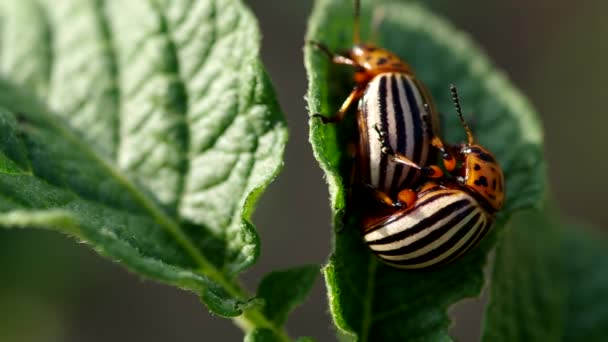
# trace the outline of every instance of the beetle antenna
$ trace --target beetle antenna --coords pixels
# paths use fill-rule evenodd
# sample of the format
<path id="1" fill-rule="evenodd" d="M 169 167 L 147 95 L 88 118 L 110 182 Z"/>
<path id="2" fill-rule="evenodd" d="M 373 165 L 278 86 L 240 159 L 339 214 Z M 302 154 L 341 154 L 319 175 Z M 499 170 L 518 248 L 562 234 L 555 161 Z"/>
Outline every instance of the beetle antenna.
<path id="1" fill-rule="evenodd" d="M 454 104 L 461 123 L 467 135 L 468 144 L 471 145 L 474 143 L 474 138 L 470 128 L 469 127 L 465 121 L 463 117 L 462 111 L 459 98 L 456 87 L 453 83 L 450 86 L 450 90 L 452 95 L 452 99 Z"/>
<path id="2" fill-rule="evenodd" d="M 361 3 L 360 5 L 360 0 L 355 0 L 354 5 L 354 16 L 353 37 L 353 41 L 354 45 L 356 45 L 360 44 L 360 9 Z"/>

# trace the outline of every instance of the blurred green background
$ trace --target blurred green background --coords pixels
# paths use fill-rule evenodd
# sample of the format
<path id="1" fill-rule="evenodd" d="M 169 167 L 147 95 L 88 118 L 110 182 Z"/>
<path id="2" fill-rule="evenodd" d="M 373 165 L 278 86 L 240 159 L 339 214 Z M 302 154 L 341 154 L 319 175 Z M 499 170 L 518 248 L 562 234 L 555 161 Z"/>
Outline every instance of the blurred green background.
<path id="1" fill-rule="evenodd" d="M 542 116 L 546 137 L 546 151 L 552 192 L 565 214 L 585 220 L 607 231 L 608 213 L 603 199 L 608 191 L 608 183 L 604 177 L 608 168 L 608 160 L 600 154 L 601 146 L 606 146 L 603 129 L 608 126 L 608 115 L 604 114 L 606 83 L 608 76 L 608 20 L 608 1 L 592 0 L 578 3 L 562 0 L 467 1 L 429 0 L 426 4 L 472 35 L 494 61 L 529 98 Z M 211 316 L 194 295 L 133 276 L 115 264 L 99 257 L 86 246 L 56 233 L 41 231 L 14 230 L 0 232 L 0 341 L 237 341 L 242 339 L 241 332 L 228 320 Z M 308 120 L 304 98 L 306 82 L 302 59 L 302 49 L 306 20 L 312 5 L 312 1 L 253 0 L 247 2 L 258 17 L 263 34 L 263 59 L 273 80 L 290 128 L 284 171 L 262 198 L 254 219 L 262 238 L 262 254 L 258 263 L 244 277 L 246 283 L 253 291 L 262 275 L 274 269 L 305 263 L 323 263 L 329 254 L 331 235 L 328 195 L 321 171 L 314 160 L 308 142 Z M 319 279 L 309 300 L 291 316 L 288 327 L 292 335 L 310 335 L 321 341 L 335 341 L 322 283 Z M 454 333 L 463 341 L 475 339 L 480 306 L 470 305 L 457 311 L 459 325 Z"/>

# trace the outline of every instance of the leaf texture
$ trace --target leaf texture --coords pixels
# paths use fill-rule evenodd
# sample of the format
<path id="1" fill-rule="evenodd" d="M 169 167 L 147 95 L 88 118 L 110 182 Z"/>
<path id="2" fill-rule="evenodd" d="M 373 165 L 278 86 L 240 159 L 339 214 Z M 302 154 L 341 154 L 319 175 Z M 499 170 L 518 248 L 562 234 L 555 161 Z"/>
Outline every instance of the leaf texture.
<path id="1" fill-rule="evenodd" d="M 0 139 L 0 225 L 54 228 L 90 243 L 97 251 L 148 277 L 196 292 L 216 314 L 231 316 L 241 314 L 241 305 L 249 298 L 233 283 L 233 277 L 254 263 L 259 253 L 259 239 L 250 219 L 257 198 L 282 165 L 282 155 L 288 134 L 270 82 L 258 58 L 260 36 L 252 14 L 237 0 L 192 1 L 162 1 L 68 0 L 57 2 L 40 0 L 10 1 L 0 3 L 1 32 L 0 65 L 4 79 L 0 82 L 0 125 L 3 133 Z"/>

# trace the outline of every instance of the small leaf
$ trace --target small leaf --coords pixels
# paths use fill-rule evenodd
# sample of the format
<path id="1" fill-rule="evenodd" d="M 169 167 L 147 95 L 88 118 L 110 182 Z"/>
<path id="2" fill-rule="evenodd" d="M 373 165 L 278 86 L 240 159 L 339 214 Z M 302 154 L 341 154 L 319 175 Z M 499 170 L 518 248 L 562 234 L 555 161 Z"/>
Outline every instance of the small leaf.
<path id="1" fill-rule="evenodd" d="M 259 59 L 259 34 L 253 15 L 237 0 L 191 1 L 170 1 L 66 0 L 58 2 L 46 0 L 9 0 L 0 2 L 0 45 L 0 67 L 5 77 L 0 83 L 0 226 L 37 227 L 57 229 L 85 241 L 102 254 L 142 275 L 196 292 L 215 314 L 237 316 L 249 296 L 233 280 L 235 275 L 254 263 L 259 253 L 259 238 L 250 220 L 257 198 L 281 167 L 287 132 L 271 85 Z M 244 314 L 256 324 L 276 330 L 258 311 Z"/>
<path id="2" fill-rule="evenodd" d="M 390 49 L 412 65 L 419 79 L 428 86 L 435 99 L 441 115 L 443 138 L 453 144 L 464 140 L 464 133 L 455 114 L 448 91 L 450 82 L 457 85 L 465 112 L 473 112 L 472 125 L 477 140 L 495 154 L 505 171 L 507 191 L 506 206 L 500 214 L 493 233 L 476 250 L 457 262 L 437 270 L 417 272 L 400 271 L 380 263 L 361 241 L 356 223 L 352 218 L 345 218 L 346 227 L 335 238 L 335 249 L 325 270 L 331 311 L 336 324 L 343 332 L 362 340 L 446 340 L 449 322 L 446 310 L 452 304 L 463 298 L 478 295 L 483 285 L 483 268 L 487 255 L 509 215 L 517 209 L 540 206 L 545 191 L 544 164 L 542 153 L 542 135 L 538 119 L 529 104 L 468 38 L 444 20 L 430 13 L 419 5 L 377 1 L 372 6 L 385 14 L 378 33 L 380 46 Z M 342 223 L 346 204 L 344 189 L 351 165 L 346 146 L 353 135 L 351 125 L 325 125 L 311 118 L 310 138 L 314 153 L 327 177 L 335 227 Z M 334 114 L 353 86 L 352 74 L 345 72 L 347 68 L 334 65 L 320 52 L 307 45 L 305 51 L 305 62 L 309 79 L 308 104 L 310 113 Z M 333 51 L 341 51 L 352 46 L 353 8 L 349 1 L 317 0 L 310 20 L 307 39 L 323 42 Z M 371 8 L 362 8 L 362 37 L 370 37 Z"/>
<path id="3" fill-rule="evenodd" d="M 267 317 L 278 326 L 284 325 L 289 313 L 306 299 L 319 273 L 319 265 L 308 265 L 281 271 L 271 272 L 263 278 L 258 288 L 257 297 L 264 300 L 264 306 L 263 311 L 266 317 Z"/>

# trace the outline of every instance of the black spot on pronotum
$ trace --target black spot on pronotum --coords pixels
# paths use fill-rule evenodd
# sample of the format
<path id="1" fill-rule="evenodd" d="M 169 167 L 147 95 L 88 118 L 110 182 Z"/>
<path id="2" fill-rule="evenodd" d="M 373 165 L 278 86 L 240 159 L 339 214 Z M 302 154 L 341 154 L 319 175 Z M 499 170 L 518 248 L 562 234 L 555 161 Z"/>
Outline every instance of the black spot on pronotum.
<path id="1" fill-rule="evenodd" d="M 493 156 L 485 152 L 481 149 L 478 147 L 470 147 L 468 153 L 472 153 L 476 155 L 477 157 L 483 161 L 487 162 L 494 163 L 496 162 Z"/>
<path id="2" fill-rule="evenodd" d="M 474 170 L 479 171 L 481 168 L 479 164 L 475 164 L 474 166 Z"/>
<path id="3" fill-rule="evenodd" d="M 487 180 L 485 176 L 480 176 L 476 181 L 475 179 L 474 184 L 478 186 L 482 186 L 487 187 L 488 185 L 488 184 Z"/>
<path id="4" fill-rule="evenodd" d="M 397 62 L 391 64 L 392 67 L 396 67 L 397 68 L 402 67 L 402 64 Z"/>
<path id="5" fill-rule="evenodd" d="M 379 58 L 377 61 L 377 65 L 383 65 L 387 63 L 387 58 L 383 57 Z"/>
<path id="6" fill-rule="evenodd" d="M 365 61 L 369 61 L 373 58 L 371 57 L 373 56 L 367 55 L 365 59 L 367 60 Z"/>
<path id="7" fill-rule="evenodd" d="M 493 179 L 492 184 L 492 189 L 495 191 L 497 188 L 497 183 L 496 179 Z"/>
<path id="8" fill-rule="evenodd" d="M 479 153 L 478 156 L 481 160 L 488 162 L 494 163 L 495 161 L 495 159 L 489 154 L 485 153 L 481 152 L 483 153 Z"/>

